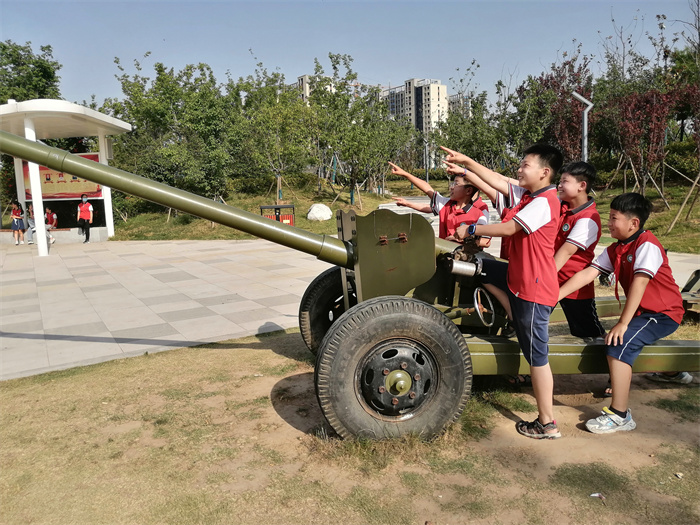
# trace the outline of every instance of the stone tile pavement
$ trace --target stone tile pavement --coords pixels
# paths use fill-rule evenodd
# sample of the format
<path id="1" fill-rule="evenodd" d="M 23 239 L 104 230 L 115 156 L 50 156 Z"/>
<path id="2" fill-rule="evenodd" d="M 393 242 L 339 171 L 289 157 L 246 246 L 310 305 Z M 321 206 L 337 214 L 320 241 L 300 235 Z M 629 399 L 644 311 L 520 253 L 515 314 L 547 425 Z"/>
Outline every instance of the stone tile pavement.
<path id="1" fill-rule="evenodd" d="M 55 243 L 48 257 L 38 257 L 36 246 L 0 244 L 1 282 L 0 339 L 0 379 L 19 377 L 103 361 L 289 328 L 297 325 L 299 302 L 309 282 L 329 266 L 309 255 L 262 240 L 237 241 L 101 242 L 87 245 Z"/>

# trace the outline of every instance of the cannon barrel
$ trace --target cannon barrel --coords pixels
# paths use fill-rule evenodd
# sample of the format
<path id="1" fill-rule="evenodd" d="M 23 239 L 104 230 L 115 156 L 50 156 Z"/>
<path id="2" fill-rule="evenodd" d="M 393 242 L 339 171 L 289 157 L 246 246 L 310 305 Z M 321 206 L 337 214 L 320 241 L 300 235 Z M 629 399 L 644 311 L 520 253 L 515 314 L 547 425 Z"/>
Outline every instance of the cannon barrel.
<path id="1" fill-rule="evenodd" d="M 62 172 L 68 173 L 132 195 L 231 227 L 273 242 L 316 256 L 320 260 L 339 266 L 353 268 L 352 245 L 329 235 L 316 234 L 235 208 L 167 185 L 71 154 L 63 150 L 28 140 L 8 132 L 0 131 L 0 152 L 32 162 Z"/>

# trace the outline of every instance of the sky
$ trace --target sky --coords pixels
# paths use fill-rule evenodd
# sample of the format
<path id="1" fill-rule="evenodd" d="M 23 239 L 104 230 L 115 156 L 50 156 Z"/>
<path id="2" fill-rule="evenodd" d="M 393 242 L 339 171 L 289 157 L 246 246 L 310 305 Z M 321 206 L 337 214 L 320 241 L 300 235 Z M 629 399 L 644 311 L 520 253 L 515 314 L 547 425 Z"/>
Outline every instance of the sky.
<path id="1" fill-rule="evenodd" d="M 583 53 L 600 57 L 604 38 L 615 33 L 615 26 L 634 36 L 637 48 L 649 56 L 652 49 L 643 33 L 658 34 L 656 15 L 665 13 L 668 36 L 685 28 L 676 20 L 693 20 L 688 0 L 635 0 L 463 1 L 374 0 L 338 1 L 330 0 L 242 1 L 102 0 L 78 1 L 0 0 L 0 40 L 24 44 L 30 41 L 35 54 L 43 44 L 52 46 L 54 59 L 64 66 L 59 70 L 61 95 L 68 101 L 81 103 L 95 97 L 98 105 L 109 97 L 122 98 L 114 57 L 118 57 L 128 74 L 135 74 L 134 60 L 141 61 L 144 76 L 153 77 L 153 65 L 158 62 L 178 71 L 188 64 L 208 63 L 220 83 L 253 74 L 259 61 L 268 71 L 281 71 L 290 84 L 300 75 L 313 73 L 315 57 L 329 71 L 328 53 L 347 54 L 353 58 L 353 68 L 362 83 L 395 88 L 410 78 L 440 79 L 450 94 L 456 92 L 455 80 L 462 78 L 474 59 L 479 65 L 471 86 L 491 92 L 498 79 L 515 86 L 529 75 L 537 75 L 547 69 L 563 53 L 575 50 L 574 40 L 581 43 Z"/>

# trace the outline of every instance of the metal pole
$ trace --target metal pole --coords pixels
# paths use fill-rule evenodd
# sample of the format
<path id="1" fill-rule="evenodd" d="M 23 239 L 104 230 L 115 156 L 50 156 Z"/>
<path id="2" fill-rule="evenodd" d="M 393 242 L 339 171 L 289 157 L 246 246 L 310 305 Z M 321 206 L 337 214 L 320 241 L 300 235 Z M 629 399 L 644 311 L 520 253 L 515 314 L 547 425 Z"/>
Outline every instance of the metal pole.
<path id="1" fill-rule="evenodd" d="M 588 113 L 594 105 L 593 103 L 585 98 L 577 92 L 573 92 L 572 95 L 573 97 L 587 106 L 583 112 L 582 139 L 582 160 L 587 163 L 588 157 Z"/>
<path id="2" fill-rule="evenodd" d="M 426 178 L 426 182 L 429 182 L 429 144 L 427 140 L 423 139 L 425 147 L 424 150 L 424 158 L 425 168 Z"/>

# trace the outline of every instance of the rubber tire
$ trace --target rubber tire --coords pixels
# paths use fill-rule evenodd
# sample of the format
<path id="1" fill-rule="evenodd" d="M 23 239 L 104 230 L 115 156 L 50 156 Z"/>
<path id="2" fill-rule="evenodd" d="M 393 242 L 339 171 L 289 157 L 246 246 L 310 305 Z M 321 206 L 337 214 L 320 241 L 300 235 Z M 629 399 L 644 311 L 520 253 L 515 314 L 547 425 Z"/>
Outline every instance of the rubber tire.
<path id="1" fill-rule="evenodd" d="M 467 343 L 455 324 L 435 308 L 424 302 L 401 296 L 385 296 L 365 301 L 347 311 L 328 331 L 319 349 L 314 375 L 317 398 L 325 418 L 338 435 L 344 438 L 370 438 L 374 439 L 393 438 L 411 434 L 428 440 L 440 434 L 446 425 L 459 418 L 470 396 L 473 375 L 471 361 Z M 372 409 L 362 397 L 360 382 L 362 372 L 359 368 L 365 357 L 370 355 L 375 347 L 392 339 L 407 340 L 418 343 L 432 360 L 437 374 L 429 395 L 417 409 L 399 416 L 385 416 Z"/>
<path id="2" fill-rule="evenodd" d="M 312 281 L 305 291 L 300 303 L 298 319 L 301 335 L 308 349 L 315 355 L 324 337 L 329 329 L 345 311 L 343 296 L 342 280 L 340 267 L 333 267 L 323 272 Z M 351 307 L 356 304 L 356 296 L 351 293 Z"/>

